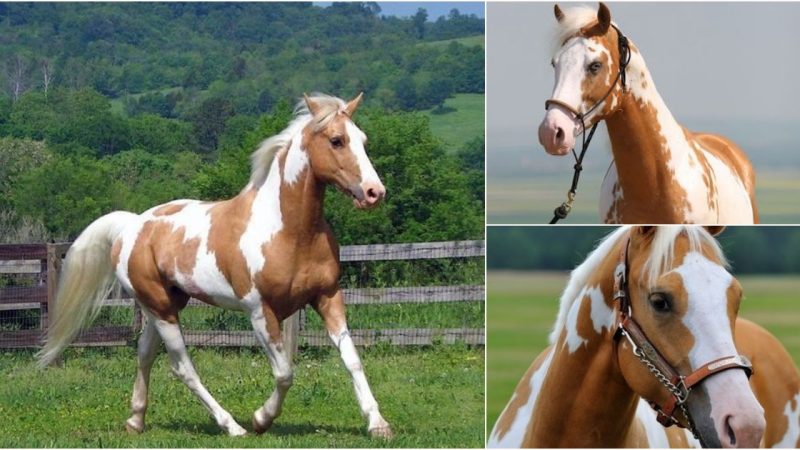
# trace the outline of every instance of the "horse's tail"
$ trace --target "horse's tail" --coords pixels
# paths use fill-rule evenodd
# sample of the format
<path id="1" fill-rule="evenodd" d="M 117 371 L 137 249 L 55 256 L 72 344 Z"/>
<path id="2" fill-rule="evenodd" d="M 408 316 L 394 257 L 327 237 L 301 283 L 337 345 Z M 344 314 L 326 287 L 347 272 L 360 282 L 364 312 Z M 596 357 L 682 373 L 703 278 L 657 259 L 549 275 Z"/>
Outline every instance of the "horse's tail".
<path id="1" fill-rule="evenodd" d="M 101 217 L 93 222 L 82 232 L 69 249 L 62 267 L 55 304 L 50 314 L 50 321 L 44 346 L 36 355 L 39 367 L 46 367 L 58 357 L 66 346 L 73 341 L 81 329 L 89 324 L 98 314 L 104 300 L 110 292 L 114 281 L 114 271 L 111 260 L 111 250 L 113 243 L 127 225 L 139 217 L 135 214 L 118 210 Z"/>

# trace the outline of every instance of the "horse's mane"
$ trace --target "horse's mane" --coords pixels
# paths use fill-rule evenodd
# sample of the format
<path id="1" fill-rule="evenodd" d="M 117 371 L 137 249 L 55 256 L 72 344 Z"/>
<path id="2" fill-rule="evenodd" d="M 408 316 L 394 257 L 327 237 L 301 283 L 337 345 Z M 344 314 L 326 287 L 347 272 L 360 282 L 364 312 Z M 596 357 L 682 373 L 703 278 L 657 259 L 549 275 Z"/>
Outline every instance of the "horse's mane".
<path id="1" fill-rule="evenodd" d="M 697 226 L 659 226 L 655 232 L 650 247 L 650 255 L 643 268 L 649 282 L 655 280 L 672 265 L 674 257 L 674 245 L 677 237 L 682 234 L 688 238 L 689 246 L 689 251 L 698 251 L 704 247 L 710 248 L 718 260 L 727 267 L 727 262 L 720 246 L 716 240 L 705 228 Z M 568 284 L 561 296 L 559 311 L 556 322 L 549 338 L 550 344 L 555 344 L 565 324 L 568 313 L 579 294 L 597 268 L 630 229 L 630 227 L 620 227 L 602 239 L 596 248 L 587 257 L 582 263 L 571 272 Z"/>
<path id="2" fill-rule="evenodd" d="M 552 54 L 554 55 L 567 39 L 579 33 L 581 29 L 590 24 L 597 21 L 597 7 L 593 8 L 585 5 L 580 5 L 574 7 L 563 9 L 564 17 L 557 25 L 553 36 L 552 47 Z"/>
<path id="3" fill-rule="evenodd" d="M 312 119 L 317 119 L 312 130 L 316 132 L 327 126 L 339 112 L 344 110 L 346 104 L 342 99 L 324 94 L 318 93 L 312 93 L 309 99 L 319 106 L 316 117 L 312 116 L 304 99 L 300 99 L 294 109 L 294 118 L 282 132 L 263 141 L 258 148 L 251 156 L 251 172 L 250 183 L 257 187 L 262 185 L 268 176 L 272 163 L 280 150 L 287 147 L 293 137 L 309 124 Z"/>

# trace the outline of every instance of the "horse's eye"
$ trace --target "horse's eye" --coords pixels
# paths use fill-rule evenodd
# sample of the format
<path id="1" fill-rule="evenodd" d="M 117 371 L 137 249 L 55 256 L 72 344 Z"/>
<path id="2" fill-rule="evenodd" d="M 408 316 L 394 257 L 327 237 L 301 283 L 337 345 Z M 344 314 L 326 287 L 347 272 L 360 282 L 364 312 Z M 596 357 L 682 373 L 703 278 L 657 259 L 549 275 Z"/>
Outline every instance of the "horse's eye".
<path id="1" fill-rule="evenodd" d="M 596 61 L 591 63 L 588 67 L 588 71 L 593 74 L 597 74 L 602 66 L 601 62 Z"/>
<path id="2" fill-rule="evenodd" d="M 551 65 L 554 69 L 555 67 L 555 60 L 553 59 L 551 59 Z"/>
<path id="3" fill-rule="evenodd" d="M 343 141 L 341 137 L 334 137 L 329 140 L 331 144 L 334 148 L 339 149 L 343 147 Z"/>
<path id="4" fill-rule="evenodd" d="M 655 292 L 651 293 L 648 299 L 652 308 L 657 312 L 662 313 L 666 313 L 672 311 L 672 304 L 671 297 L 665 293 Z"/>

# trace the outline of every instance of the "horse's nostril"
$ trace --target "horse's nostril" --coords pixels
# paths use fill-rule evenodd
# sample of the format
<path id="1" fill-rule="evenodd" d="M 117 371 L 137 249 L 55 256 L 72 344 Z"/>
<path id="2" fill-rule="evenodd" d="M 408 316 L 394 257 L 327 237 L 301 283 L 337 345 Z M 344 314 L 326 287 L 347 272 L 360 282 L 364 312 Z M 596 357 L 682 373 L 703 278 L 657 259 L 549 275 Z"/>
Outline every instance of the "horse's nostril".
<path id="1" fill-rule="evenodd" d="M 378 196 L 374 189 L 371 188 L 367 190 L 367 196 L 370 198 L 377 198 Z"/>
<path id="2" fill-rule="evenodd" d="M 726 429 L 731 447 L 735 447 L 736 445 L 736 437 L 732 427 L 730 423 L 732 417 L 728 416 L 725 421 Z"/>
<path id="3" fill-rule="evenodd" d="M 556 131 L 556 138 L 558 141 L 563 140 L 565 135 L 564 130 L 560 127 L 558 127 Z"/>

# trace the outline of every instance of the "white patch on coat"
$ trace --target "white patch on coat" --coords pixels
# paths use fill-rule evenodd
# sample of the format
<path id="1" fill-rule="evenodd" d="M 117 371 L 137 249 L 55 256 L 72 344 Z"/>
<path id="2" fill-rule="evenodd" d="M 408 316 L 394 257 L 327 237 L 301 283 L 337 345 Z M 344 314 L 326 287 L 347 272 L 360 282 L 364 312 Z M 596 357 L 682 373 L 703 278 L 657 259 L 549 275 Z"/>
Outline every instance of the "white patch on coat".
<path id="1" fill-rule="evenodd" d="M 581 337 L 577 329 L 579 312 L 584 301 L 585 287 L 579 295 L 578 299 L 573 302 L 568 314 L 565 326 L 565 331 L 566 333 L 564 345 L 567 346 L 570 353 L 574 353 L 579 347 L 588 342 L 586 338 Z"/>
<path id="2" fill-rule="evenodd" d="M 292 140 L 285 159 L 283 175 L 284 177 L 284 182 L 290 185 L 294 184 L 309 164 L 308 154 L 302 146 L 302 135 L 295 135 Z M 272 176 L 272 168 L 271 167 L 268 177 Z"/>
<path id="3" fill-rule="evenodd" d="M 591 299 L 591 318 L 595 332 L 601 335 L 603 328 L 611 330 L 614 325 L 615 319 L 614 311 L 608 306 L 601 290 L 598 285 L 588 290 L 586 293 Z"/>
<path id="4" fill-rule="evenodd" d="M 283 227 L 282 216 L 280 205 L 280 191 L 281 181 L 279 164 L 272 164 L 266 179 L 256 194 L 252 206 L 251 215 L 246 228 L 239 241 L 239 248 L 244 256 L 251 276 L 262 270 L 266 262 L 262 249 L 263 245 L 271 240 Z"/>
<path id="5" fill-rule="evenodd" d="M 795 448 L 800 441 L 800 391 L 794 398 L 789 400 L 785 406 L 784 413 L 788 420 L 788 427 L 786 432 L 781 440 L 772 446 L 775 448 Z M 793 401 L 795 406 L 792 408 Z"/>
<path id="6" fill-rule="evenodd" d="M 646 444 L 650 448 L 669 448 L 670 446 L 666 430 L 657 420 L 657 414 L 649 405 L 646 401 L 640 398 L 638 402 L 634 420 L 639 420 L 645 431 L 648 443 Z"/>
<path id="7" fill-rule="evenodd" d="M 555 350 L 551 348 L 548 354 L 542 364 L 531 376 L 529 382 L 531 392 L 525 404 L 516 411 L 516 414 L 508 430 L 502 438 L 498 438 L 497 424 L 493 427 L 487 446 L 490 448 L 520 448 L 530 424 L 541 387 L 549 369 Z M 515 392 L 509 403 L 504 409 L 500 416 L 501 417 L 508 413 L 508 407 L 519 394 Z"/>

